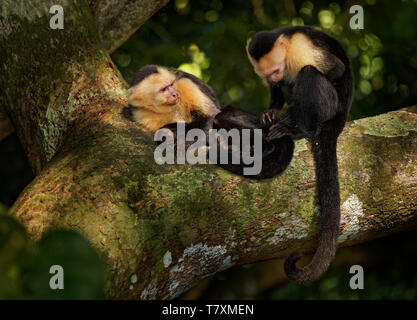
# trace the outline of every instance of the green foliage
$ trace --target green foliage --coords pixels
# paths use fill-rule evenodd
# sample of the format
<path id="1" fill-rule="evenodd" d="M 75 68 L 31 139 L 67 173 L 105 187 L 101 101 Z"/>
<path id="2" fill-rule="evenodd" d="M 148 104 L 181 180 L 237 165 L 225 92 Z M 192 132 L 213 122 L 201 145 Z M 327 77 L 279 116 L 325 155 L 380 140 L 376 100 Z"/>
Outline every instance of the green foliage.
<path id="1" fill-rule="evenodd" d="M 301 299 L 316 299 L 320 300 L 325 299 L 361 300 L 400 299 L 417 299 L 417 278 L 412 275 L 406 283 L 402 272 L 403 268 L 394 269 L 392 273 L 388 274 L 379 268 L 365 269 L 366 273 L 365 286 L 364 290 L 354 290 L 350 289 L 349 284 L 350 277 L 349 270 L 349 265 L 332 269 L 320 280 L 302 288 L 298 284 L 291 283 L 279 289 L 276 289 L 269 293 L 268 299 L 286 300 Z"/>
<path id="2" fill-rule="evenodd" d="M 7 206 L 11 206 L 14 202 L 22 190 L 34 177 L 25 154 L 16 133 L 12 133 L 12 134 L 0 141 L 0 182 L 0 202 Z"/>
<path id="3" fill-rule="evenodd" d="M 301 286 L 291 283 L 284 287 L 278 289 L 274 289 L 265 294 L 265 298 L 276 299 L 384 299 L 417 299 L 417 274 L 415 271 L 417 266 L 416 253 L 417 252 L 415 244 L 416 239 L 415 232 L 409 232 L 394 236 L 363 244 L 363 245 L 350 248 L 346 248 L 340 249 L 341 253 L 351 257 L 347 263 L 330 269 L 320 280 L 306 286 Z M 355 264 L 355 251 L 358 252 L 368 252 L 367 258 L 365 264 L 361 263 L 364 269 L 364 290 L 351 290 L 349 284 L 350 279 L 353 275 L 348 273 L 350 266 Z M 397 248 L 401 248 L 400 252 Z"/>
<path id="4" fill-rule="evenodd" d="M 0 215 L 0 299 L 97 299 L 104 298 L 104 287 L 106 275 L 106 269 L 105 265 L 89 242 L 75 232 L 67 231 L 53 231 L 49 233 L 37 244 L 28 239 L 25 228 L 3 211 Z M 49 273 L 51 265 L 61 265 L 64 270 L 64 290 L 52 290 L 49 285 L 49 280 L 55 275 Z"/>
<path id="5" fill-rule="evenodd" d="M 113 54 L 113 58 L 127 80 L 131 80 L 134 73 L 138 68 L 146 64 L 160 64 L 182 69 L 200 77 L 213 87 L 223 105 L 232 104 L 247 110 L 261 113 L 268 105 L 268 91 L 254 72 L 246 56 L 245 48 L 247 40 L 256 32 L 286 25 L 312 25 L 320 28 L 338 39 L 346 49 L 353 66 L 356 82 L 355 98 L 350 114 L 351 119 L 374 115 L 416 103 L 417 91 L 417 3 L 411 0 L 399 1 L 382 0 L 377 2 L 369 0 L 363 3 L 365 18 L 365 30 L 351 30 L 349 26 L 349 8 L 353 4 L 349 1 L 313 1 L 295 0 L 291 1 L 259 0 L 246 1 L 230 0 L 172 0 L 165 8 L 161 10 L 118 50 Z"/>

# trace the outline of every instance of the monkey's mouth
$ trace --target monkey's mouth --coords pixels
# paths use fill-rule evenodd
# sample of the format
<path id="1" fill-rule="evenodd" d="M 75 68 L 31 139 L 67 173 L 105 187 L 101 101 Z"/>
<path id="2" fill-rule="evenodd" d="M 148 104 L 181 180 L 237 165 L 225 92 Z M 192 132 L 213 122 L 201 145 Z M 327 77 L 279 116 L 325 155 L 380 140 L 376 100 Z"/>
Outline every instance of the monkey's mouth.
<path id="1" fill-rule="evenodd" d="M 284 75 L 279 69 L 275 71 L 268 76 L 268 80 L 271 82 L 275 83 L 281 81 Z"/>
<path id="2" fill-rule="evenodd" d="M 180 97 L 178 96 L 174 98 L 174 97 L 171 98 L 167 100 L 167 101 L 166 105 L 170 106 L 174 106 L 180 101 Z"/>

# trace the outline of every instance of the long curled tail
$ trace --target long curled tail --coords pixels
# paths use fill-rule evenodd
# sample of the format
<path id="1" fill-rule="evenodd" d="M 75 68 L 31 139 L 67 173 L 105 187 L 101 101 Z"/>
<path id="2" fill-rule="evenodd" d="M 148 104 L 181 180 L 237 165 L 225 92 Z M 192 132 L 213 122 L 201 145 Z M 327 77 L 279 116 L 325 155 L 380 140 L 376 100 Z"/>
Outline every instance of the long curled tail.
<path id="1" fill-rule="evenodd" d="M 340 198 L 338 176 L 337 157 L 336 153 L 337 139 L 338 134 L 326 132 L 328 128 L 324 129 L 312 141 L 313 145 L 312 148 L 316 171 L 316 192 L 318 201 L 320 216 L 320 234 L 317 249 L 310 263 L 304 267 L 299 269 L 296 266 L 296 262 L 303 256 L 297 252 L 293 253 L 287 257 L 284 266 L 285 271 L 289 279 L 298 283 L 305 283 L 313 281 L 317 279 L 327 270 L 333 259 L 336 252 L 340 221 Z"/>

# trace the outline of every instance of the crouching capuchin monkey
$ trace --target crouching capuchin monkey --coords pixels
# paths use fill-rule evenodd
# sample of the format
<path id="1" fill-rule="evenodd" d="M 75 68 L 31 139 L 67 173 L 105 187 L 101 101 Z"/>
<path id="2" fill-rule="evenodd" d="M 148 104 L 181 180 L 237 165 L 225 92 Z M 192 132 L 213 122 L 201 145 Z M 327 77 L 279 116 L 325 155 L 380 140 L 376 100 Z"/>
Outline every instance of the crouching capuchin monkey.
<path id="1" fill-rule="evenodd" d="M 254 151 L 253 144 L 253 129 L 262 129 L 262 170 L 257 174 L 245 176 L 254 179 L 264 179 L 273 177 L 285 170 L 291 160 L 294 146 L 292 138 L 285 135 L 277 139 L 266 140 L 265 136 L 269 133 L 268 126 L 264 124 L 258 116 L 229 106 L 222 110 L 212 88 L 196 77 L 188 73 L 155 65 L 147 65 L 137 71 L 128 90 L 128 98 L 129 106 L 123 110 L 124 115 L 143 125 L 148 131 L 155 133 L 158 129 L 165 128 L 171 130 L 174 136 L 175 148 L 177 144 L 177 123 L 185 122 L 185 132 L 195 128 L 202 129 L 208 139 L 209 129 L 238 129 L 241 133 L 241 129 L 252 129 L 249 150 Z M 250 167 L 241 161 L 237 164 L 233 163 L 223 164 L 216 160 L 217 165 L 233 173 L 244 176 L 244 168 Z M 234 146 L 228 141 L 226 147 L 230 163 Z M 218 140 L 217 159 L 219 159 L 221 145 Z M 181 141 L 188 147 L 195 142 Z M 238 150 L 243 150 L 241 144 Z"/>
<path id="2" fill-rule="evenodd" d="M 336 150 L 338 137 L 344 127 L 351 104 L 353 93 L 353 78 L 350 63 L 344 50 L 338 41 L 325 33 L 308 26 L 286 27 L 258 33 L 249 41 L 247 48 L 248 56 L 257 74 L 266 80 L 270 88 L 270 109 L 263 114 L 262 119 L 264 123 L 272 123 L 266 139 L 279 139 L 282 135 L 291 136 L 295 139 L 306 138 L 311 141 L 316 171 L 316 193 L 320 214 L 320 235 L 317 249 L 309 265 L 299 269 L 295 266 L 302 254 L 294 253 L 287 258 L 284 266 L 287 275 L 290 279 L 299 283 L 310 282 L 320 277 L 328 268 L 335 255 L 339 231 L 340 217 L 340 199 Z M 275 112 L 282 108 L 286 101 L 289 107 L 280 118 L 274 120 Z"/>

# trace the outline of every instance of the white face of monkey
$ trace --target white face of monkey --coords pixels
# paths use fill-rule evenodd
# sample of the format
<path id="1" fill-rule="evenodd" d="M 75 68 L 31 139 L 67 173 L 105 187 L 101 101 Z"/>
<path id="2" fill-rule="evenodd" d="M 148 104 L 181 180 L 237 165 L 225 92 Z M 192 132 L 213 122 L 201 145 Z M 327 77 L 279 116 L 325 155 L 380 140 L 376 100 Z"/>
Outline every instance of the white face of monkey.
<path id="1" fill-rule="evenodd" d="M 128 90 L 128 100 L 130 105 L 147 108 L 159 112 L 168 111 L 178 103 L 180 98 L 180 95 L 177 89 L 176 76 L 175 74 L 164 68 L 158 66 L 158 73 L 152 74 L 135 86 Z"/>
<path id="2" fill-rule="evenodd" d="M 265 55 L 256 62 L 249 54 L 250 61 L 254 67 L 255 71 L 260 77 L 264 78 L 273 83 L 278 82 L 283 79 L 285 74 L 286 64 L 286 56 L 288 40 L 282 34 L 276 41 L 272 49 Z"/>

